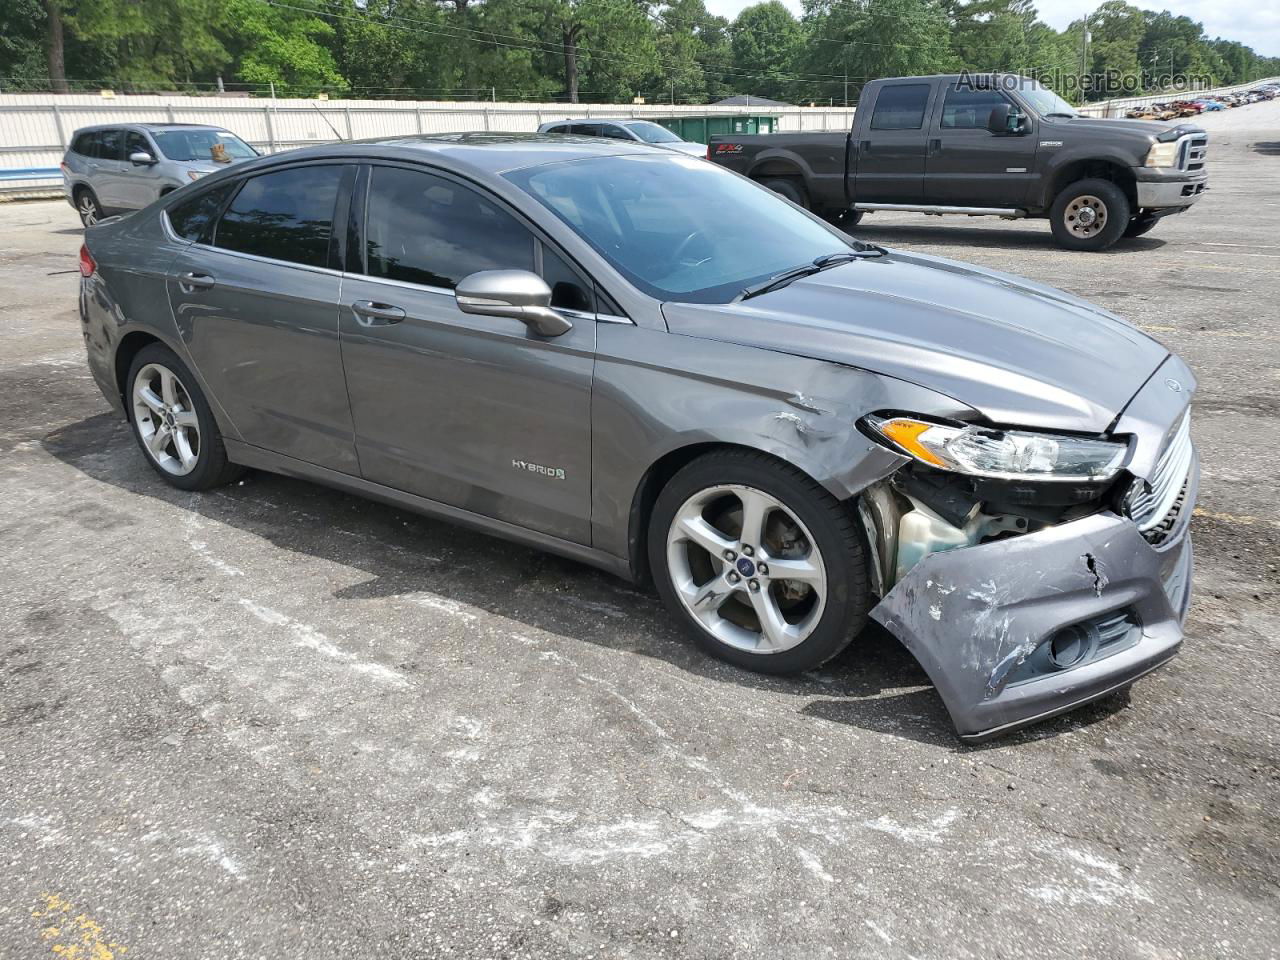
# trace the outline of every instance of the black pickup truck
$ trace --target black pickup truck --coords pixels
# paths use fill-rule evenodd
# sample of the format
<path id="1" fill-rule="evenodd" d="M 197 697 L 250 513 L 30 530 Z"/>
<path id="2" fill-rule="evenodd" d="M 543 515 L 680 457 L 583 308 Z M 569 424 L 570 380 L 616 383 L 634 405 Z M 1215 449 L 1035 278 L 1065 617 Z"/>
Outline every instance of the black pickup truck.
<path id="1" fill-rule="evenodd" d="M 1206 188 L 1207 133 L 1198 127 L 1134 120 L 1085 117 L 1039 82 L 1016 75 L 958 75 L 875 80 L 864 87 L 850 132 L 713 136 L 707 158 L 759 181 L 794 202 L 828 218 L 856 223 L 864 213 L 882 210 L 1011 218 L 1048 218 L 1057 243 L 1072 250 L 1103 250 L 1122 238 L 1148 233 L 1161 217 L 1188 209 Z"/>

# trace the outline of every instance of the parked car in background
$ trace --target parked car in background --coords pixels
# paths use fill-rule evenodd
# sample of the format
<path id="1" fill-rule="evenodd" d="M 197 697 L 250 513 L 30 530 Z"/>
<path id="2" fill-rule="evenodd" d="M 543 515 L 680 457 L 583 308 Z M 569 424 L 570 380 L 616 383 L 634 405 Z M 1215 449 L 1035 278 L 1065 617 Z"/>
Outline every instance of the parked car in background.
<path id="1" fill-rule="evenodd" d="M 1010 75 L 954 75 L 876 80 L 864 86 L 850 132 L 712 136 L 708 158 L 760 182 L 798 204 L 828 217 L 856 218 L 871 211 L 911 211 L 929 214 L 1047 218 L 1057 244 L 1072 250 L 1104 250 L 1122 238 L 1144 235 L 1164 216 L 1184 211 L 1197 201 L 1208 183 L 1205 165 L 1208 135 L 1196 126 L 1086 117 L 1037 81 Z"/>
<path id="2" fill-rule="evenodd" d="M 579 120 L 567 120 L 544 123 L 537 129 L 542 133 L 601 137 L 647 143 L 695 156 L 704 157 L 707 149 L 705 144 L 683 140 L 665 127 L 651 121 L 630 119 L 610 119 L 591 118 Z"/>
<path id="3" fill-rule="evenodd" d="M 137 214 L 87 228 L 81 254 L 80 314 L 91 374 L 157 474 L 176 488 L 198 491 L 229 482 L 246 466 L 306 478 L 580 560 L 644 583 L 649 580 L 703 650 L 742 667 L 775 674 L 812 669 L 833 657 L 873 618 L 899 637 L 931 676 L 961 735 L 980 740 L 1126 687 L 1176 654 L 1189 601 L 1192 516 L 1199 470 L 1188 424 L 1196 379 L 1176 355 L 1130 323 L 1074 296 L 1005 273 L 861 243 L 760 186 L 700 159 L 614 140 L 480 134 L 337 143 L 262 158 L 214 174 Z"/>
<path id="4" fill-rule="evenodd" d="M 141 209 L 163 195 L 224 166 L 257 156 L 257 151 L 234 134 L 221 127 L 190 124 L 116 124 L 81 128 L 75 132 L 61 164 L 66 198 L 75 208 L 86 227 L 107 216 Z"/>

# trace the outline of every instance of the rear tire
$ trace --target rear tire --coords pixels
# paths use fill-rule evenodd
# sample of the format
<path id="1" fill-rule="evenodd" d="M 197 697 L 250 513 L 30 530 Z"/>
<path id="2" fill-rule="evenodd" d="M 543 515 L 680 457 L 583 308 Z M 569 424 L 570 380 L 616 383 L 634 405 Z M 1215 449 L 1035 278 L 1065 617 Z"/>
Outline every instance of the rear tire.
<path id="1" fill-rule="evenodd" d="M 103 219 L 105 214 L 93 191 L 87 187 L 79 187 L 75 194 L 77 212 L 84 227 L 92 226 Z"/>
<path id="2" fill-rule="evenodd" d="M 766 454 L 743 450 L 727 450 L 702 456 L 679 471 L 660 492 L 651 515 L 648 532 L 649 562 L 661 600 L 706 653 L 747 669 L 773 675 L 812 670 L 838 654 L 865 625 L 870 599 L 864 542 L 849 510 L 803 472 Z"/>
<path id="3" fill-rule="evenodd" d="M 1141 236 L 1151 231 L 1158 222 L 1159 218 L 1148 216 L 1138 216 L 1128 222 L 1123 235 L 1126 238 L 1133 238 Z"/>
<path id="4" fill-rule="evenodd" d="M 795 180 L 783 178 L 776 178 L 764 181 L 762 185 L 807 210 L 810 209 L 809 198 L 803 185 Z"/>
<path id="5" fill-rule="evenodd" d="M 1100 251 L 1112 246 L 1122 235 L 1130 220 L 1131 211 L 1129 201 L 1120 187 L 1108 180 L 1092 178 L 1075 182 L 1063 189 L 1053 203 L 1050 213 L 1050 222 L 1055 241 L 1063 248 L 1080 251 Z"/>
<path id="6" fill-rule="evenodd" d="M 142 348 L 132 361 L 126 384 L 125 404 L 135 438 L 147 462 L 167 482 L 177 488 L 190 491 L 205 490 L 232 482 L 244 472 L 244 468 L 229 461 L 213 414 L 191 371 L 173 351 L 158 342 Z"/>

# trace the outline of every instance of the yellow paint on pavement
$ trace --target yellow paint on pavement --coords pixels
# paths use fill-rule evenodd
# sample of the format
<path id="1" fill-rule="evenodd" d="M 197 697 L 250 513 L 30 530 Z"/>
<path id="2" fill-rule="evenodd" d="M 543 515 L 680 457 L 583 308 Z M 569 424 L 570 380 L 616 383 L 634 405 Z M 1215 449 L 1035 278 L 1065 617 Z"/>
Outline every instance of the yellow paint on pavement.
<path id="1" fill-rule="evenodd" d="M 44 922 L 39 938 L 50 945 L 51 953 L 63 960 L 116 960 L 128 952 L 128 948 L 106 937 L 100 923 L 84 912 L 77 913 L 73 904 L 57 893 L 43 893 L 41 897 L 42 904 L 32 911 L 32 918 Z"/>
<path id="2" fill-rule="evenodd" d="M 1198 516 L 1217 521 L 1242 525 L 1252 525 L 1259 524 L 1275 526 L 1280 526 L 1280 520 L 1243 515 L 1212 511 L 1197 507 L 1193 512 L 1193 516 Z"/>

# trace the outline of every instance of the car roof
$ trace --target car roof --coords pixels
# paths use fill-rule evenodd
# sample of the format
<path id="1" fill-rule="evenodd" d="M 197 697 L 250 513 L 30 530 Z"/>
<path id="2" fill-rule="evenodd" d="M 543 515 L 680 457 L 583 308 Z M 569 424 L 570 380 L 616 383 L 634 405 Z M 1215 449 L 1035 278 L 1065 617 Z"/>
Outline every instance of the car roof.
<path id="1" fill-rule="evenodd" d="M 169 130 L 186 129 L 203 129 L 226 130 L 226 128 L 215 125 L 192 123 L 170 123 L 148 122 L 122 121 L 123 122 L 98 124 L 77 128 L 72 135 L 102 130 L 119 129 Z"/>
<path id="2" fill-rule="evenodd" d="M 447 161 L 446 165 L 492 174 L 548 163 L 612 156 L 640 155 L 667 159 L 677 156 L 668 150 L 638 142 L 582 136 L 529 133 L 475 133 L 419 135 L 335 142 L 292 150 L 237 164 L 234 169 L 271 165 L 273 161 L 330 158 L 372 158 Z"/>

